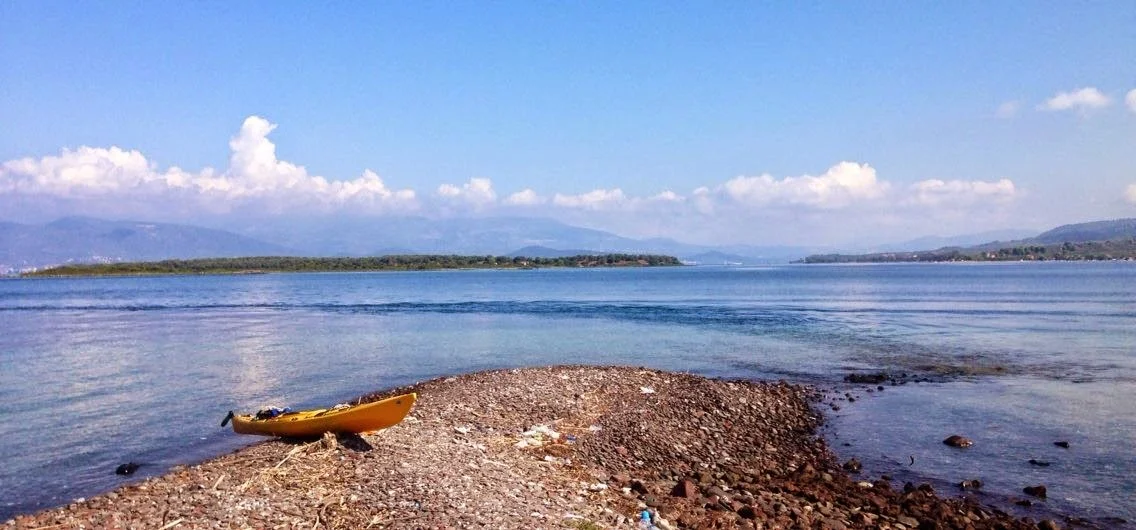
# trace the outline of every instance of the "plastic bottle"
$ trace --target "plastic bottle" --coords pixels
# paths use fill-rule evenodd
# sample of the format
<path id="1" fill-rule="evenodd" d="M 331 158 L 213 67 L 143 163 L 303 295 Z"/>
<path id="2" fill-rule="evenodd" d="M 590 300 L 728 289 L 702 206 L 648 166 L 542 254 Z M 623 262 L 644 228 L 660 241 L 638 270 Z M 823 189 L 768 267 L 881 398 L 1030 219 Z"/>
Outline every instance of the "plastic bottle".
<path id="1" fill-rule="evenodd" d="M 657 530 L 657 528 L 652 522 L 651 512 L 648 510 L 643 510 L 640 514 L 640 519 L 638 523 L 638 528 L 642 530 Z"/>

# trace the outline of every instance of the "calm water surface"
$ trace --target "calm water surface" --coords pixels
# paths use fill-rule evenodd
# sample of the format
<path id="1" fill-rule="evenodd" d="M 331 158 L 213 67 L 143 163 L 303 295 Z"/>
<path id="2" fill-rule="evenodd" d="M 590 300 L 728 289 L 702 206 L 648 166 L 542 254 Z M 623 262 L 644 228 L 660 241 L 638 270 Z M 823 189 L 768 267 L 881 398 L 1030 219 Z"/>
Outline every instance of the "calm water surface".
<path id="1" fill-rule="evenodd" d="M 438 376 L 492 368 L 570 363 L 640 365 L 726 377 L 773 378 L 837 384 L 847 372 L 877 370 L 948 376 L 873 393 L 830 414 L 826 432 L 841 457 L 857 456 L 871 473 L 934 482 L 946 493 L 959 480 L 981 478 L 990 502 L 1017 496 L 1024 485 L 1046 483 L 1051 497 L 1041 509 L 1136 519 L 1136 299 L 1136 263 L 1045 264 L 1015 264 L 489 271 L 19 280 L 0 280 L 0 519 L 104 491 L 122 483 L 113 468 L 126 461 L 142 462 L 141 477 L 224 452 L 250 442 L 217 426 L 226 411 L 275 404 L 306 407 L 346 400 L 363 393 Z M 939 442 L 956 432 L 977 442 L 967 451 L 952 450 Z M 1028 465 L 1029 458 L 1053 462 L 1047 469 Z M 1054 440 L 1069 440 L 1068 451 L 1052 446 Z"/>

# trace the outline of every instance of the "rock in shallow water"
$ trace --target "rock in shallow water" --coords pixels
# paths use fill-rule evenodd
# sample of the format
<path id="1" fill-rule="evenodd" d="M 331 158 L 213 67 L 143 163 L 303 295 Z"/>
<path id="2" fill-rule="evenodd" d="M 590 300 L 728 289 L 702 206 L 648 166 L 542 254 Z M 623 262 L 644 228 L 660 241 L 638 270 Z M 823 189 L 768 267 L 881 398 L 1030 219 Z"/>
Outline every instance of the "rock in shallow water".
<path id="1" fill-rule="evenodd" d="M 959 435 L 952 435 L 943 440 L 943 443 L 949 446 L 954 447 L 958 447 L 963 448 L 972 446 L 973 442 L 969 439 Z"/>
<path id="2" fill-rule="evenodd" d="M 1047 491 L 1045 485 L 1038 485 L 1036 486 L 1031 486 L 1023 488 L 1023 492 L 1029 495 L 1045 499 L 1047 496 Z"/>

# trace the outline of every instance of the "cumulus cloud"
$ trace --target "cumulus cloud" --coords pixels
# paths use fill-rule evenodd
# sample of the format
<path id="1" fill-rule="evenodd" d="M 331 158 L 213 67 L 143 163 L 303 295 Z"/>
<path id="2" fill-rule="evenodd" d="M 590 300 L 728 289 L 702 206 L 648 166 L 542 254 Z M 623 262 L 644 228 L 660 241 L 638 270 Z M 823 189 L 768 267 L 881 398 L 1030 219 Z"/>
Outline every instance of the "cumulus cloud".
<path id="1" fill-rule="evenodd" d="M 1136 205 L 1136 184 L 1132 184 L 1126 187 L 1125 194 L 1125 199 L 1130 203 Z"/>
<path id="2" fill-rule="evenodd" d="M 258 116 L 249 116 L 229 144 L 231 151 L 229 169 L 220 173 L 211 168 L 191 173 L 175 166 L 162 171 L 140 152 L 116 147 L 63 149 L 60 155 L 9 161 L 0 166 L 0 193 L 15 193 L 91 200 L 113 196 L 119 209 L 128 208 L 130 201 L 155 201 L 168 200 L 180 207 L 187 207 L 181 201 L 196 201 L 196 205 L 209 211 L 254 203 L 273 210 L 288 207 L 320 209 L 348 204 L 373 211 L 402 210 L 414 209 L 417 204 L 414 190 L 390 190 L 377 174 L 368 169 L 354 180 L 329 180 L 321 176 L 309 174 L 305 168 L 277 158 L 275 145 L 267 137 L 277 126 Z"/>
<path id="3" fill-rule="evenodd" d="M 482 208 L 494 204 L 497 196 L 493 188 L 491 180 L 487 178 L 472 178 L 460 187 L 449 184 L 441 184 L 437 190 L 438 195 L 448 200 L 467 204 L 475 208 Z"/>
<path id="4" fill-rule="evenodd" d="M 996 116 L 1000 118 L 1007 119 L 1016 116 L 1021 107 L 1021 102 L 1016 100 L 1012 101 L 1008 101 L 1001 104 L 996 111 Z"/>
<path id="5" fill-rule="evenodd" d="M 1016 198 L 1017 188 L 1011 180 L 1003 178 L 995 182 L 954 180 L 946 181 L 935 179 L 924 180 L 911 185 L 909 202 L 924 206 L 938 206 L 943 205 L 956 207 L 969 205 L 979 202 L 988 202 L 1003 203 L 1008 202 Z"/>
<path id="6" fill-rule="evenodd" d="M 559 207 L 589 210 L 601 210 L 615 208 L 627 203 L 627 198 L 621 189 L 598 189 L 578 195 L 555 194 L 552 200 L 553 204 Z"/>
<path id="7" fill-rule="evenodd" d="M 1095 87 L 1085 87 L 1072 91 L 1059 93 L 1050 98 L 1038 108 L 1042 110 L 1055 111 L 1076 110 L 1084 112 L 1105 107 L 1111 103 L 1111 99 Z"/>
<path id="8" fill-rule="evenodd" d="M 503 203 L 512 206 L 533 206 L 543 204 L 547 202 L 546 198 L 539 195 L 531 189 L 527 188 L 521 191 L 513 193 L 504 199 Z"/>
<path id="9" fill-rule="evenodd" d="M 876 172 L 870 165 L 851 162 L 841 162 L 819 176 L 807 175 L 777 179 L 768 174 L 757 176 L 740 176 L 726 182 L 721 189 L 727 197 L 739 203 L 754 206 L 775 204 L 801 205 L 822 208 L 841 208 L 859 200 L 869 200 L 881 198 L 887 191 L 890 185 L 877 179 Z"/>
<path id="10" fill-rule="evenodd" d="M 318 213 L 455 215 L 464 213 L 491 214 L 513 208 L 575 224 L 635 235 L 667 235 L 696 234 L 700 237 L 745 240 L 761 236 L 759 226 L 771 227 L 770 237 L 782 237 L 775 228 L 791 223 L 812 231 L 843 230 L 854 234 L 859 227 L 889 222 L 899 225 L 917 221 L 934 225 L 936 219 L 954 219 L 959 223 L 1005 212 L 1020 193 L 1011 180 L 927 180 L 899 186 L 881 178 L 870 164 L 848 161 L 838 163 L 819 174 L 777 177 L 767 174 L 712 181 L 685 194 L 667 189 L 630 194 L 618 187 L 604 187 L 577 194 L 552 192 L 542 195 L 528 187 L 499 198 L 490 178 L 474 177 L 461 184 L 442 184 L 420 199 L 412 189 L 390 189 L 379 175 L 368 169 L 352 180 L 334 180 L 310 173 L 304 166 L 280 158 L 270 137 L 277 125 L 251 115 L 229 141 L 231 152 L 226 169 L 189 171 L 174 166 L 163 169 L 140 152 L 117 147 L 64 149 L 57 155 L 24 158 L 0 163 L 0 210 L 11 216 L 17 210 L 33 216 L 50 204 L 52 213 L 135 216 L 157 221 L 224 213 Z M 1136 204 L 1136 184 L 1126 189 L 1126 199 Z"/>
<path id="11" fill-rule="evenodd" d="M 1136 88 L 1127 93 L 1125 98 L 1125 102 L 1130 111 L 1136 114 Z"/>

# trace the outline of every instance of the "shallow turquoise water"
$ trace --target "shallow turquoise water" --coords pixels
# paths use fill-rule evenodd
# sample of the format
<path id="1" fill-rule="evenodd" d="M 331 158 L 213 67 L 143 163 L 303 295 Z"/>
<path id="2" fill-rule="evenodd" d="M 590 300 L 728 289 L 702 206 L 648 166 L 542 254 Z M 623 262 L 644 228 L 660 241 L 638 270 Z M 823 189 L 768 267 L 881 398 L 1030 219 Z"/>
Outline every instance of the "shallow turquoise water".
<path id="1" fill-rule="evenodd" d="M 0 518 L 113 488 L 122 481 L 112 471 L 122 461 L 144 462 L 140 475 L 159 473 L 171 465 L 203 459 L 248 442 L 217 426 L 225 411 L 277 404 L 300 407 L 344 400 L 366 392 L 437 376 L 492 368 L 570 363 L 641 365 L 717 376 L 835 382 L 851 371 L 887 369 L 912 373 L 929 370 L 1003 367 L 999 373 L 892 388 L 834 413 L 830 428 L 849 447 L 833 444 L 879 472 L 919 451 L 918 464 L 905 471 L 915 478 L 950 482 L 983 476 L 992 494 L 1012 495 L 1026 477 L 1048 483 L 1053 507 L 1136 519 L 1128 499 L 1136 472 L 1136 393 L 1136 265 L 1130 263 L 849 266 L 429 272 L 24 280 L 0 280 Z M 962 431 L 979 443 L 966 455 L 940 452 L 944 432 Z M 1045 470 L 1022 468 L 1023 456 L 1054 461 Z M 1053 453 L 1050 438 L 1070 439 L 1073 450 Z"/>

